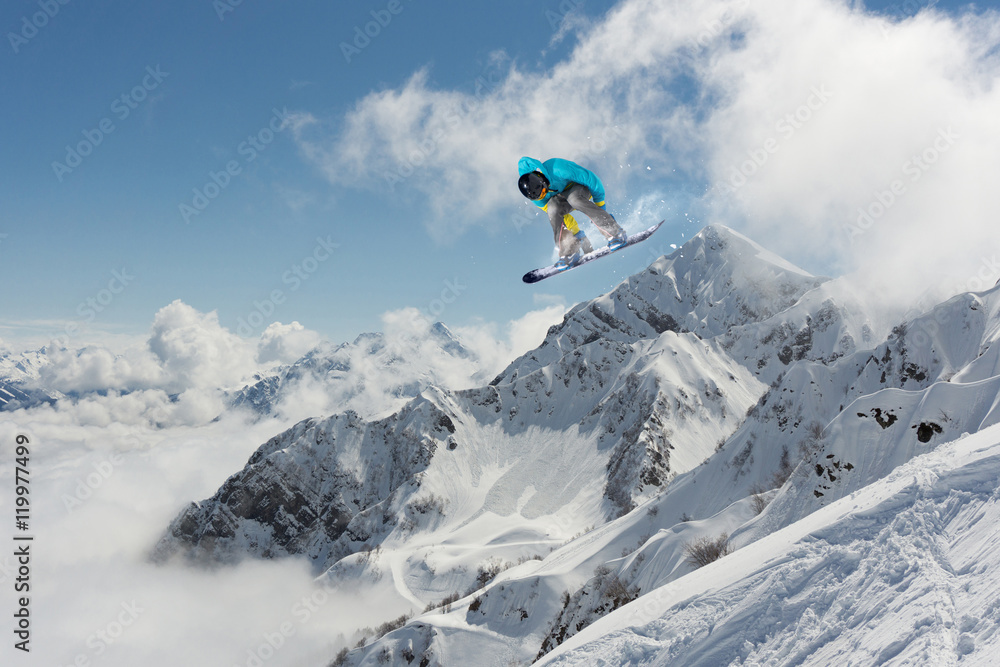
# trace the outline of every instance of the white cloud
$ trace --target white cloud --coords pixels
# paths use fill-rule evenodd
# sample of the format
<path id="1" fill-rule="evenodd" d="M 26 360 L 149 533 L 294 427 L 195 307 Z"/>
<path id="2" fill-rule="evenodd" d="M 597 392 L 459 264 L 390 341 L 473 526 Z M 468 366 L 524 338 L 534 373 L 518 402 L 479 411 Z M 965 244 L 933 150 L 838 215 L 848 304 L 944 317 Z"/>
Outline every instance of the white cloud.
<path id="1" fill-rule="evenodd" d="M 1000 92 L 992 83 L 1000 73 L 1000 59 L 988 52 L 1000 42 L 1000 15 L 993 12 L 971 21 L 928 11 L 896 24 L 825 1 L 796 2 L 793 10 L 781 3 L 754 4 L 744 48 L 726 52 L 702 66 L 701 76 L 714 86 L 731 90 L 731 102 L 715 111 L 703 127 L 713 182 L 736 187 L 733 196 L 718 199 L 716 213 L 741 222 L 751 236 L 802 265 L 826 263 L 847 272 L 855 271 L 875 289 L 892 289 L 894 298 L 914 296 L 927 288 L 953 286 L 942 277 L 979 258 L 976 253 L 997 245 L 989 214 L 1000 206 L 1000 194 L 983 175 L 1000 172 Z"/>
<path id="2" fill-rule="evenodd" d="M 451 333 L 418 308 L 404 308 L 382 314 L 382 334 L 361 336 L 354 344 L 340 346 L 322 341 L 319 335 L 296 322 L 269 324 L 258 339 L 243 339 L 220 325 L 215 313 L 202 313 L 178 300 L 157 311 L 148 339 L 119 350 L 93 345 L 78 349 L 51 349 L 42 359 L 39 387 L 67 395 L 52 406 L 45 405 L 30 409 L 26 413 L 61 423 L 105 427 L 116 424 L 155 428 L 204 425 L 227 411 L 225 390 L 252 384 L 266 369 L 293 363 L 315 348 L 322 359 L 314 373 L 300 373 L 283 386 L 277 416 L 298 419 L 352 409 L 367 417 L 381 416 L 397 410 L 423 387 L 434 385 L 454 390 L 482 385 L 490 380 L 510 361 L 541 343 L 549 326 L 560 321 L 566 306 L 560 297 L 538 298 L 538 309 L 503 325 L 483 323 L 459 327 Z M 329 355 L 333 364 L 322 363 L 323 355 Z"/>
<path id="3" fill-rule="evenodd" d="M 258 339 L 243 339 L 220 325 L 215 312 L 202 313 L 180 301 L 176 301 L 157 311 L 148 337 L 143 341 L 129 340 L 122 348 L 93 344 L 77 349 L 51 347 L 41 357 L 38 384 L 42 389 L 68 395 L 55 405 L 36 408 L 30 412 L 87 425 L 105 426 L 115 423 L 150 426 L 197 425 L 213 420 L 227 408 L 223 390 L 241 386 L 257 372 L 274 365 L 292 363 L 319 343 L 321 336 L 296 322 L 286 325 L 276 321 L 268 326 Z"/>
<path id="4" fill-rule="evenodd" d="M 677 170 L 714 188 L 693 207 L 741 230 L 800 265 L 839 272 L 856 271 L 883 290 L 895 285 L 902 296 L 952 283 L 977 253 L 997 246 L 992 217 L 1000 202 L 991 178 L 1000 171 L 1000 89 L 993 84 L 1000 73 L 1000 14 L 994 11 L 958 18 L 929 9 L 894 24 L 841 1 L 789 0 L 765 3 L 731 0 L 698 2 L 634 0 L 621 3 L 584 33 L 568 60 L 540 73 L 512 63 L 476 94 L 432 87 L 427 70 L 419 70 L 403 86 L 366 95 L 344 118 L 328 124 L 311 117 L 294 128 L 299 146 L 335 183 L 412 190 L 425 196 L 433 216 L 431 233 L 442 236 L 461 233 L 468 220 L 484 219 L 497 209 L 521 204 L 513 184 L 518 156 L 561 156 L 585 162 L 610 183 L 609 208 L 626 204 L 632 190 L 653 189 L 647 176 Z M 851 231 L 864 210 L 878 211 L 889 198 L 883 212 L 860 235 Z"/>
<path id="5" fill-rule="evenodd" d="M 585 34 L 569 59 L 544 72 L 528 71 L 515 63 L 494 61 L 461 92 L 432 88 L 427 68 L 419 70 L 401 87 L 368 94 L 331 130 L 313 116 L 293 127 L 299 146 L 334 182 L 378 187 L 412 187 L 425 194 L 433 211 L 459 223 L 439 223 L 434 233 L 457 232 L 468 218 L 481 218 L 486 211 L 520 202 L 515 188 L 517 159 L 522 155 L 567 157 L 590 163 L 606 180 L 617 180 L 611 167 L 645 157 L 673 165 L 682 155 L 663 157 L 664 148 L 680 149 L 693 143 L 685 131 L 691 112 L 676 105 L 676 97 L 669 84 L 683 65 L 679 52 L 693 43 L 718 15 L 743 3 L 624 2 Z M 476 193 L 470 197 L 455 196 L 463 192 Z"/>
<path id="6" fill-rule="evenodd" d="M 460 331 L 455 331 L 458 340 L 452 340 L 445 332 L 436 330 L 434 322 L 426 313 L 411 307 L 384 313 L 382 319 L 387 354 L 411 362 L 401 366 L 394 364 L 386 369 L 395 382 L 400 383 L 432 380 L 436 384 L 452 389 L 468 388 L 476 384 L 482 363 L 475 350 L 469 350 L 468 342 Z M 464 352 L 459 347 L 466 348 Z"/>
<path id="7" fill-rule="evenodd" d="M 180 301 L 175 301 L 156 313 L 148 343 L 149 350 L 156 356 L 168 378 L 168 389 L 181 390 L 192 387 L 203 388 L 227 386 L 244 378 L 254 365 L 255 350 L 252 342 L 243 340 L 219 324 L 216 312 L 201 313 Z"/>
<path id="8" fill-rule="evenodd" d="M 543 309 L 529 312 L 520 318 L 510 322 L 507 328 L 511 351 L 515 357 L 525 353 L 541 344 L 549 328 L 561 322 L 567 309 L 564 304 L 553 304 Z"/>
<path id="9" fill-rule="evenodd" d="M 153 566 L 147 555 L 168 524 L 188 501 L 208 497 L 261 443 L 289 424 L 270 421 L 251 426 L 232 416 L 196 429 L 182 427 L 155 431 L 113 423 L 107 426 L 72 423 L 56 412 L 0 414 L 0 441 L 12 444 L 17 434 L 28 434 L 31 448 L 32 496 L 45 501 L 32 504 L 31 526 L 38 548 L 32 548 L 31 611 L 36 621 L 30 651 L 38 664 L 147 665 L 151 667 L 184 664 L 241 665 L 283 625 L 293 632 L 263 665 L 326 664 L 338 652 L 338 633 L 385 621 L 385 612 L 346 593 L 331 591 L 303 606 L 317 591 L 309 565 L 298 558 L 272 562 L 250 561 L 234 567 L 205 570 L 175 565 Z M 0 556 L 0 582 L 7 587 L 18 564 L 11 554 Z M 0 480 L 10 489 L 13 485 L 14 466 L 2 466 Z"/>
<path id="10" fill-rule="evenodd" d="M 338 386 L 333 392 L 331 385 L 310 374 L 306 374 L 282 389 L 282 398 L 275 407 L 275 413 L 286 419 L 293 421 L 339 413 L 352 409 L 365 416 L 379 414 L 382 410 L 383 403 L 373 406 L 361 400 L 353 400 L 352 387 Z"/>
<path id="11" fill-rule="evenodd" d="M 549 327 L 561 321 L 566 308 L 560 296 L 538 301 L 542 307 L 506 324 L 477 323 L 446 330 L 418 308 L 403 308 L 382 314 L 382 334 L 378 336 L 363 336 L 353 343 L 327 351 L 337 359 L 334 368 L 320 367 L 320 375 L 308 373 L 299 376 L 283 388 L 277 413 L 285 418 L 296 419 L 353 410 L 369 418 L 380 417 L 397 410 L 421 389 L 431 385 L 453 390 L 481 386 L 489 381 L 515 358 L 540 344 Z"/>
<path id="12" fill-rule="evenodd" d="M 537 310 L 530 311 L 523 316 L 505 323 L 502 327 L 494 323 L 475 324 L 456 328 L 456 332 L 462 340 L 476 355 L 480 362 L 481 370 L 476 379 L 482 383 L 491 380 L 513 360 L 540 345 L 550 327 L 561 322 L 567 309 L 561 297 L 544 297 L 535 300 L 545 306 Z"/>
<path id="13" fill-rule="evenodd" d="M 89 345 L 79 349 L 49 348 L 40 371 L 42 386 L 68 394 L 98 391 L 144 389 L 164 384 L 167 376 L 161 365 L 144 347 L 131 346 L 121 353 L 114 352 L 106 347 L 95 345 Z"/>
<path id="14" fill-rule="evenodd" d="M 264 330 L 258 343 L 256 358 L 258 363 L 263 364 L 275 363 L 284 364 L 292 363 L 301 357 L 320 342 L 321 338 L 318 333 L 307 329 L 298 322 L 294 321 L 287 325 L 276 322 L 271 324 Z"/>

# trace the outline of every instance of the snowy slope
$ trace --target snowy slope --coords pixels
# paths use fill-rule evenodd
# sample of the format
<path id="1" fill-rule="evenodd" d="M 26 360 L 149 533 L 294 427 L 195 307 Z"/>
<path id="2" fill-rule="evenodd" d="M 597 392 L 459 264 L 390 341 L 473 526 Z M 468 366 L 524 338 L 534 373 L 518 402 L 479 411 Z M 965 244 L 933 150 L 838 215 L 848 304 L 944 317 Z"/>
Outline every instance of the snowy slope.
<path id="1" fill-rule="evenodd" d="M 527 664 L 575 636 L 600 636 L 587 628 L 619 607 L 634 607 L 662 587 L 698 576 L 685 561 L 685 545 L 700 537 L 730 536 L 730 544 L 751 555 L 754 544 L 790 526 L 811 532 L 811 519 L 840 498 L 879 488 L 910 461 L 966 433 L 988 428 L 996 422 L 1000 379 L 996 378 L 997 291 L 960 296 L 898 327 L 880 344 L 872 340 L 864 310 L 822 283 L 784 310 L 760 321 L 739 323 L 710 341 L 736 353 L 746 372 L 774 377 L 773 383 L 737 432 L 701 465 L 674 478 L 664 491 L 630 513 L 564 545 L 538 563 L 526 563 L 499 576 L 492 584 L 453 603 L 447 613 L 430 612 L 345 658 L 345 664 L 405 664 L 405 656 L 420 657 L 429 664 Z M 908 655 L 921 633 L 919 623 L 914 631 L 860 655 L 857 664 L 868 664 L 874 656 Z M 808 656 L 817 640 L 802 633 L 785 638 L 779 661 Z M 630 651 L 604 653 L 605 664 L 640 662 L 657 654 Z M 510 377 L 512 369 L 529 369 L 548 352 L 539 350 L 514 363 L 497 381 Z M 686 336 L 664 331 L 656 342 L 673 349 Z M 767 590 L 773 578 L 760 585 L 764 608 L 785 593 Z M 761 607 L 747 604 L 733 620 L 734 628 Z M 598 664 L 589 649 L 581 653 L 577 664 Z M 713 654 L 714 659 L 699 664 L 726 664 L 735 658 Z M 953 645 L 964 651 L 971 645 L 968 638 L 958 637 Z M 550 333 L 550 338 L 566 331 L 573 317 Z M 823 563 L 825 549 L 816 549 L 813 560 Z M 836 662 L 830 653 L 814 664 Z M 881 620 L 892 629 L 899 618 Z M 804 645 L 794 644 L 798 636 L 808 637 Z"/>
<path id="2" fill-rule="evenodd" d="M 998 291 L 977 295 L 963 295 L 900 327 L 875 353 L 866 353 L 827 366 L 818 362 L 801 361 L 764 397 L 741 428 L 712 460 L 678 481 L 658 500 L 673 511 L 706 518 L 709 538 L 726 531 L 736 546 L 748 544 L 810 515 L 839 498 L 877 483 L 909 460 L 965 433 L 974 432 L 997 423 L 1000 378 L 958 383 L 965 373 L 953 374 L 956 367 L 980 365 L 995 340 Z M 649 591 L 684 573 L 682 546 L 692 539 L 690 524 L 682 524 L 653 538 L 616 571 L 625 587 L 635 587 L 638 593 Z M 783 483 L 783 488 L 763 514 L 741 526 L 732 515 L 748 495 L 766 502 L 776 494 L 761 491 Z M 559 617 L 559 628 L 586 623 L 600 615 L 586 609 Z M 894 366 L 888 362 L 893 353 L 904 361 Z M 908 386 L 911 390 L 881 389 L 887 385 Z M 850 397 L 860 397 L 845 408 Z M 799 462 L 793 475 L 791 462 Z"/>
<path id="3" fill-rule="evenodd" d="M 994 528 L 1000 519 L 1000 427 L 995 426 L 953 442 L 898 468 L 881 482 L 866 487 L 702 569 L 655 590 L 588 627 L 538 663 L 547 665 L 656 664 L 687 665 L 752 664 L 873 664 L 994 665 L 1000 642 L 1000 621 L 996 601 L 1000 588 L 1000 541 Z"/>
<path id="4" fill-rule="evenodd" d="M 665 497 L 562 547 L 538 563 L 527 563 L 502 575 L 486 588 L 456 602 L 449 613 L 428 612 L 363 650 L 348 654 L 346 665 L 405 664 L 407 654 L 427 660 L 427 664 L 529 664 L 541 640 L 563 634 L 565 641 L 539 664 L 594 665 L 645 664 L 695 665 L 744 664 L 958 664 L 992 664 L 1000 621 L 995 600 L 1000 591 L 1000 559 L 994 525 L 1000 518 L 1000 425 L 973 436 L 965 436 L 894 470 L 889 476 L 758 540 L 752 535 L 784 509 L 776 501 L 758 517 L 746 498 L 711 517 L 655 530 L 670 504 Z M 714 536 L 728 531 L 737 550 L 724 559 L 694 572 L 684 561 L 684 544 L 702 536 Z M 557 620 L 547 628 L 546 615 Z"/>

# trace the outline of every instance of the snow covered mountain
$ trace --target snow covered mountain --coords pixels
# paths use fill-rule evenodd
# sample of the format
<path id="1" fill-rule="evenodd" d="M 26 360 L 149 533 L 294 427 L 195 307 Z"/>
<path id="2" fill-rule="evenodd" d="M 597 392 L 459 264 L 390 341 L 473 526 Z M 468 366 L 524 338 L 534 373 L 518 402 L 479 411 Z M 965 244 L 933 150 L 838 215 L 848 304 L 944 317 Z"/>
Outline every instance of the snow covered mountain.
<path id="1" fill-rule="evenodd" d="M 471 382 L 481 370 L 476 357 L 444 324 L 439 322 L 430 326 L 425 336 L 387 336 L 381 333 L 362 334 L 351 343 L 333 344 L 325 341 L 294 363 L 255 377 L 256 381 L 231 394 L 229 398 L 232 407 L 247 408 L 260 416 L 272 415 L 282 403 L 294 402 L 296 393 L 302 391 L 321 392 L 329 403 L 368 417 L 393 413 L 429 386 L 450 386 L 459 378 L 458 382 Z"/>
<path id="2" fill-rule="evenodd" d="M 705 333 L 724 330 L 727 321 L 742 323 L 781 311 L 821 281 L 770 256 L 746 239 L 724 228 L 709 228 L 669 259 L 660 260 L 649 272 L 623 284 L 612 294 L 573 309 L 534 352 L 515 361 L 486 387 L 465 391 L 428 390 L 393 416 L 371 422 L 350 411 L 319 422 L 306 421 L 261 448 L 243 471 L 229 480 L 212 500 L 192 506 L 178 518 L 158 553 L 189 549 L 201 557 L 226 560 L 245 554 L 263 556 L 304 552 L 325 567 L 365 545 L 380 541 L 407 519 L 407 504 L 440 476 L 442 485 L 453 486 L 454 467 L 467 472 L 482 468 L 484 456 L 500 463 L 496 471 L 517 488 L 517 497 L 503 499 L 506 506 L 526 492 L 526 475 L 538 479 L 524 507 L 540 516 L 567 511 L 567 500 L 585 502 L 596 522 L 623 513 L 667 484 L 675 475 L 699 465 L 734 429 L 765 389 L 745 368 L 733 362 L 718 345 L 676 323 L 681 321 Z M 525 466 L 538 438 L 559 442 L 566 460 L 586 467 L 564 478 L 562 468 L 546 466 L 531 471 Z M 681 293 L 703 304 L 700 318 L 684 317 Z M 363 498 L 344 497 L 335 513 L 330 508 L 331 498 L 343 496 L 345 488 L 356 490 Z M 370 471 L 398 470 L 400 474 L 370 482 Z M 520 464 L 510 459 L 510 453 L 521 450 Z M 280 497 L 281 512 L 274 516 L 274 499 Z"/>
<path id="3" fill-rule="evenodd" d="M 367 591 L 387 602 L 386 619 L 408 614 L 365 645 L 337 656 L 337 664 L 566 664 L 786 662 L 827 664 L 848 654 L 862 663 L 925 658 L 936 664 L 987 664 L 999 620 L 988 605 L 998 592 L 995 557 L 983 555 L 992 541 L 1000 438 L 1000 289 L 958 296 L 876 339 L 869 315 L 837 282 L 811 276 L 725 227 L 709 226 L 679 249 L 600 297 L 572 308 L 538 348 L 515 360 L 488 385 L 456 392 L 430 385 L 392 415 L 366 416 L 351 411 L 304 421 L 265 444 L 209 499 L 187 506 L 169 526 L 153 556 L 225 564 L 247 557 L 306 556 L 326 584 Z M 699 539 L 735 552 L 697 571 L 686 558 Z M 960 614 L 959 599 L 980 611 Z M 983 574 L 986 590 L 968 588 Z"/>
<path id="4" fill-rule="evenodd" d="M 46 364 L 45 349 L 17 353 L 5 352 L 0 354 L 0 410 L 12 410 L 52 402 L 54 398 L 36 386 L 42 367 Z"/>

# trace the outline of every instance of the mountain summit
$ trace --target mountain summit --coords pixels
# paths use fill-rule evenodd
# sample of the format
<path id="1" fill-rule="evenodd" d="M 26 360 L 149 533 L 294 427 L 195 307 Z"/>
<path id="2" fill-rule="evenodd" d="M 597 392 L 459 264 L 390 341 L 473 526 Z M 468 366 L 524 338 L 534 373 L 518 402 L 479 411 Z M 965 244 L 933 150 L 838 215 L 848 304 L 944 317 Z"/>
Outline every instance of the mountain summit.
<path id="1" fill-rule="evenodd" d="M 865 309 L 829 280 L 810 275 L 726 227 L 714 225 L 602 296 L 573 307 L 537 348 L 514 361 L 488 384 L 457 392 L 430 384 L 392 415 L 370 418 L 352 411 L 306 420 L 266 443 L 209 499 L 191 504 L 175 518 L 156 547 L 154 557 L 225 565 L 243 558 L 306 557 L 324 583 L 363 591 L 392 602 L 386 619 L 405 614 L 383 637 L 337 658 L 337 664 L 527 664 L 538 658 L 580 665 L 592 645 L 609 664 L 627 659 L 616 651 L 645 651 L 687 664 L 775 657 L 783 648 L 768 637 L 813 637 L 799 652 L 839 646 L 832 638 L 807 632 L 811 607 L 794 604 L 794 592 L 756 574 L 754 553 L 771 559 L 787 580 L 790 561 L 806 572 L 815 561 L 849 576 L 858 562 L 890 581 L 903 581 L 884 557 L 838 555 L 806 537 L 815 527 L 846 543 L 852 526 L 839 499 L 862 493 L 857 516 L 890 512 L 886 493 L 903 493 L 898 475 L 967 433 L 983 432 L 979 447 L 995 449 L 999 371 L 995 342 L 1000 335 L 1000 290 L 958 296 L 876 340 Z M 651 630 L 641 609 L 677 616 L 687 597 L 710 595 L 712 580 L 692 570 L 690 545 L 711 543 L 731 552 L 731 624 L 717 652 L 695 656 L 675 637 L 702 630 L 696 613 L 672 634 Z M 905 654 L 921 632 L 902 637 L 890 627 L 872 641 L 871 658 Z M 995 489 L 978 463 L 973 474 L 937 461 L 942 474 Z M 772 616 L 739 610 L 738 595 L 751 595 L 781 611 Z M 756 616 L 751 644 L 737 642 L 740 613 Z M 940 523 L 924 527 L 925 540 L 906 543 L 910 551 L 944 538 Z M 987 638 L 992 629 L 957 620 L 958 626 Z M 874 530 L 858 537 L 883 546 L 889 536 Z M 972 652 L 977 640 L 956 637 L 954 650 Z M 913 521 L 925 521 L 924 506 L 913 507 Z M 926 605 L 902 595 L 898 604 Z"/>
<path id="2" fill-rule="evenodd" d="M 511 493 L 508 483 L 526 491 L 525 475 L 536 482 L 523 506 L 541 516 L 566 513 L 565 521 L 575 525 L 580 515 L 569 511 L 569 500 L 586 504 L 591 523 L 620 515 L 665 486 L 675 476 L 700 464 L 739 425 L 740 419 L 766 389 L 747 369 L 732 361 L 713 337 L 779 313 L 824 281 L 792 266 L 730 229 L 714 225 L 608 294 L 572 309 L 561 324 L 552 328 L 539 348 L 515 361 L 486 387 L 454 392 L 432 387 L 390 417 L 371 422 L 355 412 L 305 421 L 268 443 L 208 501 L 191 505 L 174 523 L 156 552 L 162 556 L 177 551 L 212 560 L 305 553 L 324 569 L 353 552 L 379 544 L 408 519 L 407 508 L 441 475 L 441 486 L 462 486 L 462 478 L 450 477 L 447 469 L 478 470 L 489 460 L 501 475 L 484 498 Z M 286 383 L 303 373 L 347 374 L 354 351 L 363 348 L 369 356 L 383 349 L 380 335 L 310 356 L 277 378 Z M 483 516 L 488 509 L 466 505 L 472 515 Z M 476 487 L 481 473 L 464 478 Z M 530 466 L 552 457 L 551 465 Z M 538 444 L 551 441 L 553 452 Z M 457 341 L 447 349 L 463 351 Z"/>

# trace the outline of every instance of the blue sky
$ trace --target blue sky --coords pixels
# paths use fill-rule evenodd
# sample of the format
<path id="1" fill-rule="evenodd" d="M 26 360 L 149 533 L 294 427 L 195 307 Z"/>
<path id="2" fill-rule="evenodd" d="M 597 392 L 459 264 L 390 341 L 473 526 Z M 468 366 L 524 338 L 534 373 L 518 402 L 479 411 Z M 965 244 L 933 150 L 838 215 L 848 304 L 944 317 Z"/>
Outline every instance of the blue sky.
<path id="1" fill-rule="evenodd" d="M 799 233 L 785 227 L 801 209 L 758 209 L 754 196 L 770 195 L 765 178 L 757 178 L 736 210 L 720 206 L 704 193 L 726 173 L 724 150 L 696 135 L 711 130 L 715 139 L 754 124 L 746 74 L 731 92 L 719 83 L 735 75 L 706 73 L 698 62 L 711 53 L 730 54 L 756 34 L 741 23 L 747 1 L 706 2 L 687 37 L 672 35 L 695 65 L 687 66 L 625 34 L 597 56 L 587 51 L 596 33 L 620 31 L 626 19 L 608 20 L 609 9 L 642 12 L 641 3 L 552 0 L 495 3 L 384 1 L 343 3 L 210 0 L 157 3 L 16 1 L 1 9 L 4 148 L 0 174 L 0 255 L 8 286 L 0 299 L 0 339 L 42 341 L 74 327 L 81 341 L 111 335 L 143 335 L 158 310 L 178 299 L 201 312 L 217 311 L 220 324 L 252 338 L 272 321 L 294 321 L 338 342 L 381 327 L 383 313 L 411 307 L 453 326 L 508 321 L 555 303 L 568 306 L 606 291 L 715 219 L 742 229 L 764 244 Z M 521 284 L 520 275 L 553 259 L 548 222 L 527 209 L 516 188 L 516 156 L 576 158 L 606 179 L 609 209 L 633 232 L 666 216 L 668 223 L 648 244 L 533 287 Z M 860 257 L 847 253 L 825 255 L 823 234 L 815 242 L 776 248 L 815 273 L 834 273 L 855 267 Z M 904 26 L 882 39 L 915 49 L 908 25 L 920 3 L 868 3 Z M 764 128 L 809 95 L 807 84 L 774 93 Z M 859 188 L 844 210 L 862 206 L 893 176 L 888 173 Z M 910 136 L 919 148 L 947 119 L 929 116 Z M 760 132 L 741 135 L 738 153 L 752 156 Z M 843 17 L 860 7 L 810 0 Z M 787 67 L 797 54 L 789 50 L 773 61 Z M 803 143 L 822 118 L 792 138 Z M 957 16 L 961 6 L 941 2 L 936 7 Z M 872 126 L 894 122 L 874 109 Z M 814 76 L 817 86 L 836 74 Z M 653 59 L 638 62 L 645 47 Z"/>

